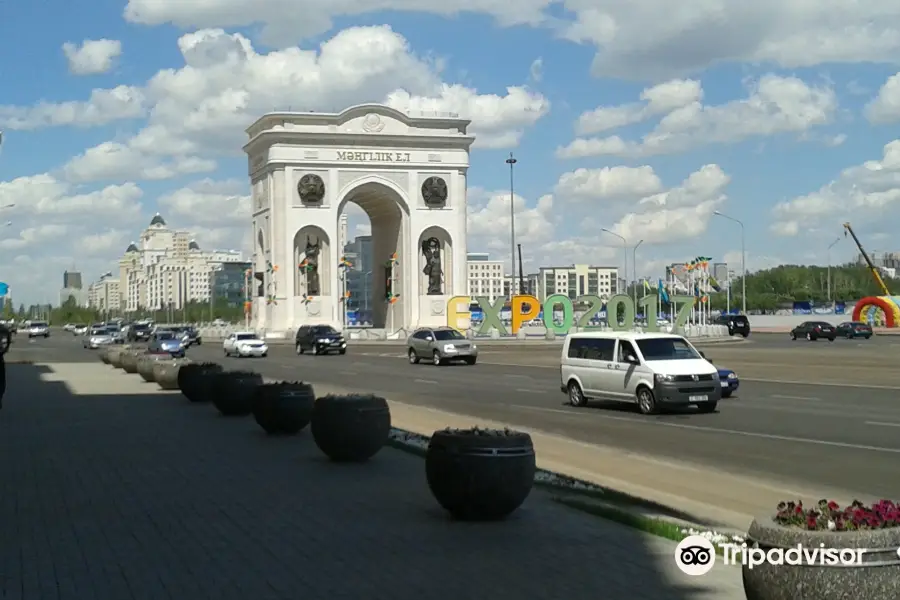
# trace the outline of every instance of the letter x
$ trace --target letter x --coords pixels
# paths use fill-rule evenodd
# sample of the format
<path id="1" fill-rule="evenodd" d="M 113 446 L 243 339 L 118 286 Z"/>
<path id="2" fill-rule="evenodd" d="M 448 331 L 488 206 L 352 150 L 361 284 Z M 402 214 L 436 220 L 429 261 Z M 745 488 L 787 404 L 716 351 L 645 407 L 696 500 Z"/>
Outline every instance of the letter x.
<path id="1" fill-rule="evenodd" d="M 505 327 L 500 318 L 500 313 L 504 305 L 505 298 L 497 298 L 494 304 L 491 304 L 489 297 L 475 297 L 477 304 L 481 307 L 483 314 L 483 321 L 478 333 L 483 334 L 489 333 L 492 328 L 496 328 L 502 336 L 507 334 Z"/>

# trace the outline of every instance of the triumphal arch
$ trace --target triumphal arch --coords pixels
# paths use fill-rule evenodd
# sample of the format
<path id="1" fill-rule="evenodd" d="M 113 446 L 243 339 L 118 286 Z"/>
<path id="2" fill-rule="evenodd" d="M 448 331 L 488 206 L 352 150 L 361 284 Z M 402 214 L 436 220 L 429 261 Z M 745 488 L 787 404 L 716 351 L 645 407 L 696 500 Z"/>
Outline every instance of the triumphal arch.
<path id="1" fill-rule="evenodd" d="M 470 122 L 449 114 L 407 114 L 386 106 L 372 104 L 352 107 L 338 114 L 281 112 L 266 114 L 246 130 L 250 141 L 245 145 L 252 188 L 252 225 L 254 238 L 252 320 L 256 328 L 278 336 L 305 324 L 342 325 L 348 294 L 345 280 L 349 268 L 340 244 L 339 219 L 347 202 L 356 203 L 371 220 L 371 273 L 363 273 L 372 283 L 365 286 L 373 328 L 393 335 L 418 326 L 445 324 L 448 299 L 466 294 L 466 181 L 472 137 L 466 132 Z"/>

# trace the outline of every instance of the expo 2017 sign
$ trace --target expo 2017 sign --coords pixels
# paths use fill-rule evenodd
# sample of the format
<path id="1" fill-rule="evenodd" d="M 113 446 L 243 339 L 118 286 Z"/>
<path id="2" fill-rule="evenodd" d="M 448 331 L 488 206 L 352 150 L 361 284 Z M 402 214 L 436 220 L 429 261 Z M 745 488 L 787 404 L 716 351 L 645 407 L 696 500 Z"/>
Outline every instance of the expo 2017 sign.
<path id="1" fill-rule="evenodd" d="M 498 298 L 492 304 L 489 297 L 457 296 L 449 299 L 447 309 L 447 325 L 455 329 L 462 329 L 459 324 L 461 318 L 469 319 L 471 302 L 476 302 L 483 312 L 483 319 L 477 333 L 486 334 L 496 328 L 501 335 L 509 335 L 507 329 L 501 318 L 501 312 L 508 304 L 510 311 L 511 334 L 516 335 L 523 325 L 537 318 L 543 313 L 543 323 L 547 330 L 559 335 L 567 334 L 573 327 L 584 330 L 601 329 L 590 325 L 605 306 L 600 296 L 589 295 L 577 297 L 574 302 L 568 296 L 556 294 L 548 297 L 542 305 L 536 297 L 529 295 L 517 295 L 510 299 Z M 636 315 L 636 307 L 631 297 L 621 294 L 610 297 L 605 303 L 610 328 L 616 331 L 632 330 Z M 697 300 L 694 296 L 676 296 L 669 297 L 671 305 L 679 307 L 672 331 L 681 332 L 689 319 L 692 307 Z M 643 329 L 650 332 L 663 332 L 658 323 L 657 295 L 650 295 L 638 300 L 638 307 L 643 311 L 647 324 Z M 587 310 L 575 321 L 575 304 L 588 306 Z M 562 320 L 558 324 L 554 319 L 554 312 L 562 312 Z"/>

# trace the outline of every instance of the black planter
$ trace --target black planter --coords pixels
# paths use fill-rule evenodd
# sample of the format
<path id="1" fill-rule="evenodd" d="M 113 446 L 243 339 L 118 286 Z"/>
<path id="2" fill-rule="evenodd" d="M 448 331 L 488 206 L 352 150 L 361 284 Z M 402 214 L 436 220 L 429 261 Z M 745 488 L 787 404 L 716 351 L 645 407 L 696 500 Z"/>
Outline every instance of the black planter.
<path id="1" fill-rule="evenodd" d="M 363 462 L 375 455 L 388 442 L 391 426 L 391 418 L 387 401 L 383 398 L 372 395 L 329 395 L 316 400 L 312 415 L 311 428 L 315 442 L 319 449 L 333 461 L 344 462 Z"/>
<path id="2" fill-rule="evenodd" d="M 248 371 L 224 371 L 212 376 L 212 382 L 210 390 L 212 401 L 215 406 L 223 416 L 247 416 L 252 413 L 254 393 L 257 387 L 263 384 L 263 379 L 260 374 Z"/>
<path id="3" fill-rule="evenodd" d="M 835 600 L 897 598 L 900 578 L 900 562 L 897 550 L 900 545 L 900 528 L 895 527 L 869 530 L 845 531 L 808 531 L 778 524 L 770 517 L 754 519 L 749 528 L 747 542 L 750 547 L 768 551 L 774 549 L 787 550 L 801 545 L 806 550 L 825 548 L 852 552 L 857 549 L 867 549 L 862 556 L 862 565 L 852 566 L 819 564 L 809 565 L 773 565 L 766 562 L 751 569 L 748 564 L 742 567 L 743 586 L 747 600 L 798 600 L 802 599 Z"/>
<path id="4" fill-rule="evenodd" d="M 316 399 L 312 385 L 301 382 L 281 382 L 260 385 L 256 388 L 253 400 L 253 414 L 256 421 L 267 433 L 272 434 L 295 435 L 310 423 Z"/>
<path id="5" fill-rule="evenodd" d="M 536 459 L 531 437 L 525 433 L 507 430 L 489 430 L 476 428 L 469 430 L 440 430 L 432 435 L 426 454 L 426 474 L 429 487 L 437 502 L 456 518 L 464 520 L 500 520 L 518 509 L 528 496 L 533 486 L 536 467 Z"/>
<path id="6" fill-rule="evenodd" d="M 185 366 L 178 372 L 178 386 L 182 393 L 189 401 L 197 403 L 212 401 L 212 385 L 214 377 L 224 371 L 222 365 L 206 362 L 208 363 L 193 363 Z"/>

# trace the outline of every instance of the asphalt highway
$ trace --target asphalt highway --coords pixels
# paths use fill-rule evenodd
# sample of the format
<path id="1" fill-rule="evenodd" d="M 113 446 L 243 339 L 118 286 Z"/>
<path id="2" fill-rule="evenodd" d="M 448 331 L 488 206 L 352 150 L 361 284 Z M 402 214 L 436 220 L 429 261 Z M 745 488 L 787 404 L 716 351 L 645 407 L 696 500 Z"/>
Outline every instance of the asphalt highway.
<path id="1" fill-rule="evenodd" d="M 618 447 L 624 450 L 673 459 L 791 484 L 843 490 L 861 495 L 900 498 L 900 481 L 895 476 L 900 450 L 900 342 L 883 335 L 869 340 L 808 343 L 769 340 L 770 336 L 755 335 L 746 343 L 705 346 L 703 351 L 718 365 L 734 369 L 743 380 L 738 396 L 720 403 L 718 412 L 704 415 L 691 411 L 648 417 L 638 414 L 631 405 L 595 404 L 586 408 L 568 407 L 559 388 L 559 346 L 545 345 L 482 347 L 478 365 L 437 367 L 407 364 L 402 345 L 351 345 L 347 356 L 297 356 L 289 346 L 273 346 L 267 359 L 224 359 L 219 342 L 190 349 L 188 355 L 195 360 L 213 360 L 232 368 L 253 369 L 270 378 L 302 380 L 377 393 L 401 402 L 429 406 L 480 418 L 547 431 L 581 441 Z M 10 355 L 40 362 L 97 360 L 94 352 L 82 349 L 78 338 L 61 335 L 47 340 L 17 341 Z"/>

